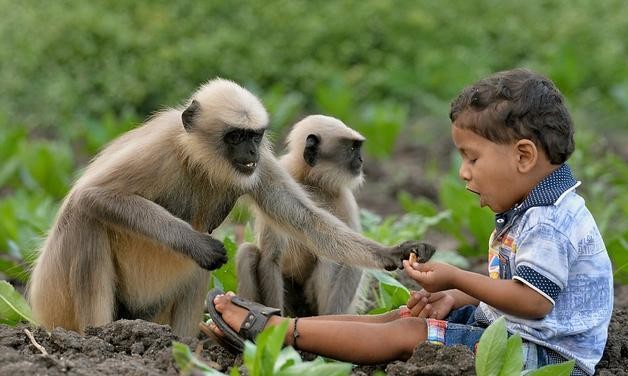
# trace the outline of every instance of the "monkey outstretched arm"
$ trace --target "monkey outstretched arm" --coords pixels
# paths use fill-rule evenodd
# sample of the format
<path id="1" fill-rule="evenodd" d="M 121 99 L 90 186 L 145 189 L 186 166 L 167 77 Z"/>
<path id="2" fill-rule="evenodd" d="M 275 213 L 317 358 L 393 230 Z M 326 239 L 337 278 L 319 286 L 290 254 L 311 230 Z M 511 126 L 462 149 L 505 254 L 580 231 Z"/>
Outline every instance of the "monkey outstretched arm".
<path id="1" fill-rule="evenodd" d="M 208 235 L 196 231 L 187 223 L 169 213 L 166 209 L 155 203 L 138 195 L 116 192 L 102 187 L 87 187 L 75 192 L 77 208 L 83 210 L 85 214 L 94 218 L 104 223 L 133 231 L 165 245 L 191 258 L 203 269 L 212 270 L 218 268 L 227 261 L 226 251 L 222 243 Z"/>
<path id="2" fill-rule="evenodd" d="M 279 230 L 288 231 L 309 246 L 319 256 L 349 265 L 393 270 L 401 266 L 401 261 L 408 258 L 410 253 L 416 253 L 420 248 L 422 254 L 433 253 L 433 246 L 416 241 L 408 241 L 393 247 L 387 247 L 366 238 L 351 229 L 344 223 L 332 215 L 316 206 L 307 196 L 301 188 L 281 167 L 274 158 L 264 158 L 265 163 L 260 166 L 260 183 L 250 193 L 256 203 L 261 210 Z"/>

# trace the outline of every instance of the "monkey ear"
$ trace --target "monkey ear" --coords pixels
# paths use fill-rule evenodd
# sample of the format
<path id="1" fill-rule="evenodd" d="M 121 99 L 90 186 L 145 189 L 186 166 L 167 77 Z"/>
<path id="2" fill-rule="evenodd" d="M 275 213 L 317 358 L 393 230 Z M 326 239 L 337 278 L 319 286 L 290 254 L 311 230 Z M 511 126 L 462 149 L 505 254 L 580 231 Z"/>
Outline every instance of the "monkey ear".
<path id="1" fill-rule="evenodd" d="M 306 163 L 312 167 L 316 164 L 318 157 L 320 139 L 317 135 L 311 134 L 307 136 L 304 149 L 303 156 Z"/>
<path id="2" fill-rule="evenodd" d="M 200 105 L 198 101 L 194 100 L 193 100 L 191 104 L 184 110 L 181 117 L 182 117 L 182 121 L 185 129 L 188 130 L 192 129 L 194 117 L 200 112 Z"/>

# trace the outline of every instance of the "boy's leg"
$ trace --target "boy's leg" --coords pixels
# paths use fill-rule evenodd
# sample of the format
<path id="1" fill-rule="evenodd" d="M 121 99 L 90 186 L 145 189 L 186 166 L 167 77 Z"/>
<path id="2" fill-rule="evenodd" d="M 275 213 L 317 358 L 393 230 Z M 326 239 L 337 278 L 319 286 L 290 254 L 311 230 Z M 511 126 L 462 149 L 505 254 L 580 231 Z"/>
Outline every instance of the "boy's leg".
<path id="1" fill-rule="evenodd" d="M 327 315 L 315 316 L 307 317 L 307 320 L 339 321 L 363 322 L 364 323 L 385 323 L 393 321 L 401 318 L 400 309 L 396 309 L 385 313 L 373 315 L 345 314 L 331 315 Z M 304 318 L 300 320 L 304 320 Z"/>
<path id="2" fill-rule="evenodd" d="M 415 347 L 426 339 L 426 331 L 425 320 L 418 318 L 407 318 L 381 323 L 377 322 L 373 323 L 347 320 L 350 316 L 337 321 L 338 315 L 332 317 L 331 321 L 324 320 L 326 316 L 299 319 L 297 328 L 299 335 L 297 342 L 297 347 L 302 350 L 341 360 L 362 364 L 375 364 L 400 359 L 406 359 L 410 357 Z M 231 295 L 220 295 L 213 300 L 216 310 L 221 313 L 222 317 L 234 330 L 239 331 L 239 327 L 247 314 L 246 310 L 231 303 Z M 293 345 L 294 320 L 277 316 L 271 316 L 267 325 L 275 326 L 286 320 L 292 321 L 284 342 L 288 345 Z M 220 335 L 218 327 L 212 326 L 212 330 Z"/>

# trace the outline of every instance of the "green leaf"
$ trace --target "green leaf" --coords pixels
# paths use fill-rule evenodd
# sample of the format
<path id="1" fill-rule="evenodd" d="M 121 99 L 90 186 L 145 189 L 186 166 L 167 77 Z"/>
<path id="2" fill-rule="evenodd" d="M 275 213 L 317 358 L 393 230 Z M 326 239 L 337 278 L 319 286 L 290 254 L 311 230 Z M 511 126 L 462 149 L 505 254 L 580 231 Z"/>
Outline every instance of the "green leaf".
<path id="1" fill-rule="evenodd" d="M 255 338 L 255 345 L 249 341 L 245 342 L 244 359 L 244 363 L 248 371 L 251 376 L 256 376 L 273 375 L 275 371 L 275 366 L 281 350 L 288 327 L 289 321 L 286 320 L 279 325 L 267 327 Z"/>
<path id="2" fill-rule="evenodd" d="M 481 337 L 477 348 L 475 368 L 478 376 L 498 376 L 504 364 L 504 356 L 506 352 L 507 336 L 504 317 L 500 317 L 485 330 Z"/>
<path id="3" fill-rule="evenodd" d="M 258 349 L 257 345 L 249 341 L 245 341 L 244 346 L 243 359 L 243 363 L 247 370 L 250 376 L 258 376 L 262 375 L 261 356 L 257 356 L 258 352 L 261 353 Z"/>
<path id="4" fill-rule="evenodd" d="M 14 156 L 3 162 L 0 168 L 0 186 L 5 186 L 9 180 L 13 178 L 17 171 L 19 167 L 20 162 L 17 157 Z"/>
<path id="5" fill-rule="evenodd" d="M 173 340 L 172 345 L 172 349 L 173 357 L 182 374 L 186 374 L 190 373 L 194 370 L 199 371 L 204 375 L 213 376 L 217 376 L 221 375 L 224 376 L 226 375 L 212 368 L 194 356 L 188 346 L 182 343 Z"/>
<path id="6" fill-rule="evenodd" d="M 621 283 L 628 283 L 628 231 L 625 231 L 623 234 L 607 242 L 607 250 L 612 261 L 614 270 L 613 278 Z"/>
<path id="7" fill-rule="evenodd" d="M 21 282 L 27 282 L 28 280 L 29 272 L 21 264 L 11 260 L 5 259 L 0 255 L 0 273 L 4 274 L 12 279 L 17 280 Z"/>
<path id="8" fill-rule="evenodd" d="M 424 197 L 420 197 L 415 199 L 407 192 L 403 191 L 398 194 L 398 200 L 401 206 L 405 212 L 409 213 L 413 213 L 425 216 L 434 216 L 439 213 L 437 206 L 431 201 Z"/>
<path id="9" fill-rule="evenodd" d="M 522 341 L 521 337 L 517 332 L 507 339 L 507 343 L 505 355 L 505 361 L 500 373 L 498 374 L 501 376 L 506 376 L 515 375 L 520 373 L 523 367 L 524 362 L 523 358 L 522 345 Z"/>
<path id="10" fill-rule="evenodd" d="M 237 251 L 237 244 L 228 236 L 223 239 L 224 246 L 227 251 L 228 261 L 220 268 L 212 272 L 212 286 L 221 288 L 224 291 L 237 291 L 237 279 L 235 261 L 235 255 Z"/>
<path id="11" fill-rule="evenodd" d="M 348 88 L 343 78 L 339 76 L 335 76 L 327 85 L 319 85 L 315 92 L 315 99 L 318 106 L 326 113 L 343 120 L 344 122 L 349 121 L 354 110 L 354 92 Z"/>
<path id="12" fill-rule="evenodd" d="M 406 303 L 410 295 L 410 293 L 408 289 L 388 273 L 378 270 L 369 270 L 368 272 L 377 280 L 379 281 L 379 299 L 378 303 L 380 307 L 385 309 L 384 312 L 398 307 Z"/>
<path id="13" fill-rule="evenodd" d="M 575 366 L 575 360 L 570 360 L 562 363 L 544 366 L 538 369 L 526 374 L 526 376 L 569 376 L 573 370 Z"/>
<path id="14" fill-rule="evenodd" d="M 353 365 L 349 363 L 337 362 L 327 363 L 320 356 L 314 360 L 309 362 L 303 362 L 282 370 L 274 375 L 279 376 L 317 376 L 321 375 L 330 376 L 344 376 L 350 374 Z"/>
<path id="15" fill-rule="evenodd" d="M 293 366 L 297 364 L 302 363 L 302 360 L 299 354 L 293 347 L 289 346 L 282 349 L 277 358 L 275 363 L 274 372 L 276 373 L 282 370 Z"/>
<path id="16" fill-rule="evenodd" d="M 263 350 L 264 354 L 263 359 L 265 374 L 270 375 L 275 372 L 276 361 L 278 358 L 282 348 L 283 348 L 285 336 L 288 330 L 289 320 L 284 320 L 279 326 L 268 327 L 258 335 L 256 341 Z"/>
<path id="17" fill-rule="evenodd" d="M 36 324 L 29 305 L 19 292 L 16 291 L 12 285 L 5 281 L 0 281 L 0 323 L 14 325 L 23 321 L 27 321 L 33 324 Z"/>
<path id="18" fill-rule="evenodd" d="M 184 344 L 173 340 L 172 345 L 172 351 L 175 362 L 180 369 L 181 373 L 185 373 L 185 372 L 190 370 L 193 366 L 191 358 L 192 358 L 192 354 L 189 348 Z"/>

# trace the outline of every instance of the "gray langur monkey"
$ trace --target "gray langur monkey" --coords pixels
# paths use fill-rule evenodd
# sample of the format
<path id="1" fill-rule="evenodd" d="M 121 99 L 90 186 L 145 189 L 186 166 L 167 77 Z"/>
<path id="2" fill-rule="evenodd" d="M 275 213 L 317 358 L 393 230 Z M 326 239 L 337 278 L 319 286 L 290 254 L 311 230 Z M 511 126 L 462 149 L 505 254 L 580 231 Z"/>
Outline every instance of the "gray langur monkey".
<path id="1" fill-rule="evenodd" d="M 394 247 L 384 246 L 363 237 L 323 210 L 316 207 L 300 187 L 279 164 L 264 133 L 268 123 L 267 112 L 257 97 L 237 84 L 223 79 L 215 79 L 201 86 L 183 106 L 159 112 L 141 126 L 122 135 L 107 146 L 89 165 L 65 198 L 37 259 L 28 288 L 28 296 L 36 321 L 48 328 L 61 327 L 82 333 L 87 326 L 99 326 L 120 318 L 138 318 L 171 325 L 177 335 L 197 334 L 208 284 L 209 272 L 226 262 L 226 253 L 222 243 L 209 235 L 225 220 L 239 196 L 247 195 L 279 228 L 304 242 L 324 256 L 333 256 L 341 250 L 344 262 L 371 267 L 393 269 L 415 248 L 428 245 L 410 241 Z"/>
<path id="2" fill-rule="evenodd" d="M 255 230 L 258 245 L 246 243 L 239 247 L 236 260 L 238 276 L 238 294 L 266 305 L 281 308 L 286 314 L 295 315 L 354 313 L 357 301 L 362 291 L 363 269 L 350 265 L 340 264 L 342 249 L 338 249 L 337 256 L 332 258 L 318 257 L 319 252 L 288 233 L 277 231 L 262 213 L 256 215 Z M 311 115 L 295 124 L 286 139 L 287 153 L 280 158 L 280 163 L 305 190 L 319 207 L 327 210 L 357 232 L 361 231 L 358 206 L 353 193 L 363 182 L 362 159 L 361 149 L 365 138 L 336 118 L 322 115 Z"/>

